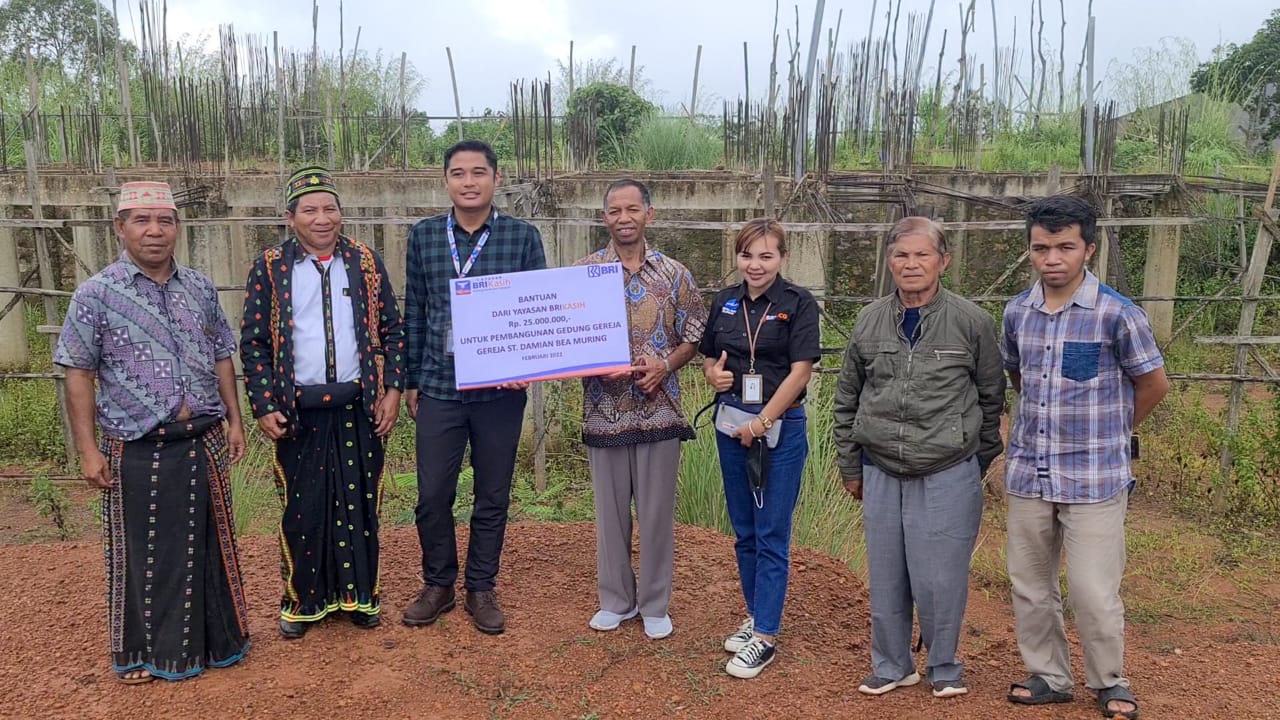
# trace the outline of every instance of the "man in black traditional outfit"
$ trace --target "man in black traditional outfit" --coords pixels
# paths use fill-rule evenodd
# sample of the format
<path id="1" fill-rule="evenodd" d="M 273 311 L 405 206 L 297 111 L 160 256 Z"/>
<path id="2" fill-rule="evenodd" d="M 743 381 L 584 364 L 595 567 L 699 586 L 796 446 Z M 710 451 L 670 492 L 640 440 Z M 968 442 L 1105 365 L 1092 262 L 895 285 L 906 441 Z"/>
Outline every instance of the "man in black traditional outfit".
<path id="1" fill-rule="evenodd" d="M 404 374 L 404 332 L 393 289 L 381 257 L 371 248 L 341 234 L 341 205 L 333 178 L 324 168 L 312 166 L 297 170 L 287 185 L 285 218 L 293 237 L 258 256 L 248 276 L 240 348 L 249 400 L 259 428 L 276 443 L 276 485 L 283 504 L 281 527 L 283 592 L 279 628 L 285 639 L 302 638 L 310 625 L 336 610 L 348 612 L 355 625 L 369 630 L 380 624 L 378 518 L 384 457 L 384 439 L 396 425 Z"/>
<path id="2" fill-rule="evenodd" d="M 240 661 L 249 647 L 248 624 L 234 539 L 229 466 L 244 456 L 245 444 L 232 363 L 236 343 L 210 279 L 172 259 L 181 225 L 169 186 L 159 182 L 124 183 L 114 227 L 124 246 L 121 258 L 84 282 L 74 293 L 53 360 L 65 368 L 68 411 L 85 481 L 103 490 L 102 512 L 105 556 L 107 563 L 109 631 L 113 669 L 125 684 L 189 678 L 209 667 L 224 667 Z"/>

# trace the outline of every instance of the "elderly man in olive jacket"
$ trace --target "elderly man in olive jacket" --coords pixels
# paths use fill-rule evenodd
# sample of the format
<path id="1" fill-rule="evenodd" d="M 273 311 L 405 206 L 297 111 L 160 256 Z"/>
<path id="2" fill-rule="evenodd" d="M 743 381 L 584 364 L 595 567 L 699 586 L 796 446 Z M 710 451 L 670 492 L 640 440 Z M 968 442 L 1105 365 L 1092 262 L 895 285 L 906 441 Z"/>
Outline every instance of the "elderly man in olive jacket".
<path id="1" fill-rule="evenodd" d="M 913 601 L 918 613 L 923 642 L 928 648 L 926 676 L 935 697 L 950 697 L 967 693 L 956 652 L 966 602 L 969 564 L 981 518 L 983 497 L 980 481 L 988 465 L 1003 450 L 999 430 L 1006 386 L 993 318 L 977 306 L 941 287 L 940 276 L 951 260 L 941 226 L 925 218 L 908 216 L 894 226 L 887 244 L 888 263 L 897 291 L 873 303 L 860 314 L 845 355 L 837 389 L 834 431 L 842 480 L 849 493 L 862 500 L 872 612 L 871 672 L 858 688 L 864 694 L 879 695 L 920 681 L 911 652 Z"/>

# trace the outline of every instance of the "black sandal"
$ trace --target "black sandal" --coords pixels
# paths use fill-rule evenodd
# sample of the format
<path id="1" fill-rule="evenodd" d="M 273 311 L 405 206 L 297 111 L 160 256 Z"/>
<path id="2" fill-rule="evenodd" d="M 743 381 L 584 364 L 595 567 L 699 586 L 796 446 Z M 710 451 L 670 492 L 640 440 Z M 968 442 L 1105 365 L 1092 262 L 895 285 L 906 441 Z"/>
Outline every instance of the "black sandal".
<path id="1" fill-rule="evenodd" d="M 1034 675 L 1021 682 L 1012 684 L 1007 699 L 1012 703 L 1024 705 L 1038 705 L 1064 703 L 1072 702 L 1074 698 L 1071 692 L 1056 691 L 1051 688 L 1043 677 Z M 1030 691 L 1029 696 L 1017 695 L 1014 691 L 1020 689 Z"/>
<path id="2" fill-rule="evenodd" d="M 1109 718 L 1119 717 L 1128 720 L 1136 720 L 1139 716 L 1138 704 L 1131 691 L 1126 687 L 1116 685 L 1098 692 L 1098 706 L 1104 717 Z M 1132 704 L 1133 710 L 1112 710 L 1107 707 L 1112 701 L 1120 701 Z"/>

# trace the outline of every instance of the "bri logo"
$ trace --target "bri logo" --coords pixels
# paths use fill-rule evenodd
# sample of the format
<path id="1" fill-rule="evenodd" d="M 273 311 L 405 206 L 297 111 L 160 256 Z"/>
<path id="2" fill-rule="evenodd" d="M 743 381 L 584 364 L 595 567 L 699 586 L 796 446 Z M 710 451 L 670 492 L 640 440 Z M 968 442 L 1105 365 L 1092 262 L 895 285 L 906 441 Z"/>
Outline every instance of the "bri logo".
<path id="1" fill-rule="evenodd" d="M 739 301 L 736 297 L 725 302 L 722 308 L 721 313 L 728 315 L 735 315 L 739 307 Z"/>
<path id="2" fill-rule="evenodd" d="M 619 269 L 617 265 L 587 265 L 588 278 L 598 278 L 613 274 L 619 274 Z"/>
<path id="3" fill-rule="evenodd" d="M 455 295 L 467 295 L 471 294 L 471 280 L 461 280 L 455 284 Z"/>

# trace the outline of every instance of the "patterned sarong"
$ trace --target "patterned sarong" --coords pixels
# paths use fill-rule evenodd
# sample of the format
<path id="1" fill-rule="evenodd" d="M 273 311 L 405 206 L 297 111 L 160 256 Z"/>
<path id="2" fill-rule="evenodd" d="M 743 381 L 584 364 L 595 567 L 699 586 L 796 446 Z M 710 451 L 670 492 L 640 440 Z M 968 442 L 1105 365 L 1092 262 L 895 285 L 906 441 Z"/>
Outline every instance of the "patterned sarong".
<path id="1" fill-rule="evenodd" d="M 379 562 L 378 519 L 385 448 L 360 400 L 360 384 L 347 383 L 300 388 L 298 429 L 292 435 L 277 441 L 275 477 L 283 508 L 281 525 L 282 575 L 284 586 L 281 604 L 281 619 L 292 622 L 311 622 L 337 610 L 370 614 L 379 613 Z"/>
<path id="2" fill-rule="evenodd" d="M 248 622 L 235 543 L 227 442 L 221 418 L 202 416 L 191 420 L 166 424 L 132 442 L 104 438 L 101 448 L 108 460 L 114 486 L 102 492 L 104 547 L 107 566 L 110 645 L 115 672 L 145 669 L 157 677 L 175 680 L 194 676 L 207 667 L 222 667 L 238 662 L 249 648 Z"/>

